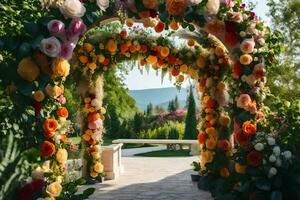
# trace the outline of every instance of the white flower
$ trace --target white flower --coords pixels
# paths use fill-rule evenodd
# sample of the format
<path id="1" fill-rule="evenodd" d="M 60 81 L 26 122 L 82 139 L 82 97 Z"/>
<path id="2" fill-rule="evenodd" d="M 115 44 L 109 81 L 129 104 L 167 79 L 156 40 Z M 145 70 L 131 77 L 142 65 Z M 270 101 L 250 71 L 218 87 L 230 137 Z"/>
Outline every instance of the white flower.
<path id="1" fill-rule="evenodd" d="M 271 145 L 275 145 L 275 139 L 272 137 L 268 137 L 267 140 L 268 144 Z"/>
<path id="2" fill-rule="evenodd" d="M 255 54 L 259 51 L 255 48 L 254 50 L 253 50 L 254 55 Z"/>
<path id="3" fill-rule="evenodd" d="M 61 50 L 61 45 L 59 40 L 55 37 L 49 37 L 51 38 L 43 39 L 41 42 L 40 48 L 42 52 L 46 54 L 47 56 L 52 57 L 57 57 L 59 54 Z"/>
<path id="4" fill-rule="evenodd" d="M 241 30 L 240 35 L 241 37 L 245 37 L 246 36 L 246 32 L 242 31 Z"/>
<path id="5" fill-rule="evenodd" d="M 264 45 L 265 44 L 265 40 L 262 38 L 258 39 L 257 41 L 260 45 Z"/>
<path id="6" fill-rule="evenodd" d="M 275 162 L 276 160 L 276 156 L 272 154 L 269 158 L 270 163 L 271 162 Z"/>
<path id="7" fill-rule="evenodd" d="M 44 173 L 41 167 L 37 167 L 36 169 L 32 171 L 31 175 L 32 179 L 44 179 Z"/>
<path id="8" fill-rule="evenodd" d="M 61 13 L 67 18 L 72 18 L 79 17 L 79 18 L 83 16 L 84 15 L 86 10 L 82 3 L 78 0 L 65 0 L 61 7 L 60 8 Z"/>
<path id="9" fill-rule="evenodd" d="M 273 167 L 271 168 L 270 169 L 268 175 L 269 179 L 270 178 L 277 174 L 277 169 Z"/>
<path id="10" fill-rule="evenodd" d="M 273 149 L 273 153 L 277 156 L 279 156 L 281 151 L 280 152 L 280 147 L 279 146 L 275 146 Z"/>
<path id="11" fill-rule="evenodd" d="M 202 0 L 188 0 L 188 4 L 191 5 L 195 5 L 199 4 Z"/>
<path id="12" fill-rule="evenodd" d="M 106 11 L 106 10 L 109 6 L 109 0 L 98 0 L 96 1 L 98 6 L 102 11 Z"/>
<path id="13" fill-rule="evenodd" d="M 290 159 L 292 156 L 292 155 L 291 151 L 285 151 L 282 153 L 283 155 L 286 159 Z"/>
<path id="14" fill-rule="evenodd" d="M 282 165 L 282 160 L 279 158 L 277 158 L 276 163 L 275 163 L 277 167 L 281 167 Z"/>
<path id="15" fill-rule="evenodd" d="M 256 149 L 254 150 L 261 151 L 264 149 L 264 145 L 261 143 L 256 143 L 258 144 L 255 144 L 254 148 Z"/>
<path id="16" fill-rule="evenodd" d="M 207 4 L 206 5 L 208 14 L 217 14 L 220 6 L 220 1 L 218 0 L 208 0 Z"/>

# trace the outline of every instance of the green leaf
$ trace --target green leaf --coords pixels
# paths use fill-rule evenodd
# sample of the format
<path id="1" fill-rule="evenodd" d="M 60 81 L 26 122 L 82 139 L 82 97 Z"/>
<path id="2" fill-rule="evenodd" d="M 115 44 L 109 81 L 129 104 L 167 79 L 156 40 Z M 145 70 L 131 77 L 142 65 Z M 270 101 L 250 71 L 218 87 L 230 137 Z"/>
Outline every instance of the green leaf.
<path id="1" fill-rule="evenodd" d="M 86 182 L 87 181 L 83 178 L 79 178 L 81 179 L 76 180 L 76 184 L 79 185 L 84 185 Z"/>
<path id="2" fill-rule="evenodd" d="M 83 191 L 83 193 L 84 197 L 87 198 L 95 192 L 95 188 L 89 188 Z"/>

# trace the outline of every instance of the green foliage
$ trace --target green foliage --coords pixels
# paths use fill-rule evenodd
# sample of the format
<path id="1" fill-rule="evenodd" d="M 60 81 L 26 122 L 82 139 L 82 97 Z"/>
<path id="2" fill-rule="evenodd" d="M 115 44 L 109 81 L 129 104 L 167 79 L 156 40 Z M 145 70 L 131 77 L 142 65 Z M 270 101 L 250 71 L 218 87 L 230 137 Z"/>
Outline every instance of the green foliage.
<path id="1" fill-rule="evenodd" d="M 115 139 L 119 138 L 122 130 L 121 127 L 121 123 L 117 114 L 116 108 L 115 106 L 110 104 L 108 107 L 108 109 L 107 116 L 105 121 L 107 124 L 107 131 L 110 138 Z"/>
<path id="2" fill-rule="evenodd" d="M 147 116 L 149 116 L 153 114 L 153 107 L 152 103 L 149 103 L 147 106 L 146 112 Z"/>
<path id="3" fill-rule="evenodd" d="M 170 132 L 169 130 L 169 135 L 168 139 L 179 139 L 179 133 L 177 129 L 175 128 L 171 128 Z"/>
<path id="4" fill-rule="evenodd" d="M 197 131 L 197 126 L 198 122 L 196 118 L 196 106 L 194 97 L 192 87 L 190 89 L 190 93 L 188 98 L 187 105 L 188 109 L 185 124 L 185 128 L 184 139 L 196 139 L 198 134 Z"/>

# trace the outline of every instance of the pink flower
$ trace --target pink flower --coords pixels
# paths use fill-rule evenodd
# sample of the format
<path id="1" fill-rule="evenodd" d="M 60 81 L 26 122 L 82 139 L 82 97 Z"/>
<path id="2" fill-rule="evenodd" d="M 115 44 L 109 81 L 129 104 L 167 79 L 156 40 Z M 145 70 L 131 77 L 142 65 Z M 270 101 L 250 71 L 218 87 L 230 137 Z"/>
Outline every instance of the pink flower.
<path id="1" fill-rule="evenodd" d="M 66 102 L 66 98 L 62 95 L 60 95 L 57 99 L 58 102 L 62 104 L 65 104 Z"/>
<path id="2" fill-rule="evenodd" d="M 91 136 L 93 140 L 100 140 L 102 136 L 102 132 L 100 131 L 97 131 L 93 132 L 93 134 Z"/>
<path id="3" fill-rule="evenodd" d="M 221 5 L 222 4 L 226 4 L 225 5 L 230 8 L 234 7 L 235 3 L 234 4 L 233 0 L 220 0 Z"/>
<path id="4" fill-rule="evenodd" d="M 241 108 L 245 108 L 244 109 L 248 107 L 249 105 L 250 103 L 251 105 L 251 97 L 247 94 L 241 94 L 238 99 L 237 102 L 237 107 Z"/>
<path id="5" fill-rule="evenodd" d="M 73 41 L 75 43 L 76 38 L 77 38 L 85 32 L 87 28 L 86 27 L 86 26 L 83 21 L 79 18 L 73 18 L 68 28 L 67 29 L 67 33 L 68 39 L 69 41 Z"/>
<path id="6" fill-rule="evenodd" d="M 229 16 L 231 20 L 235 22 L 240 23 L 243 21 L 243 17 L 241 13 L 237 12 L 233 12 L 229 13 Z"/>
<path id="7" fill-rule="evenodd" d="M 94 129 L 98 128 L 97 127 L 96 123 L 94 122 L 89 122 L 88 124 L 88 128 L 93 130 Z"/>
<path id="8" fill-rule="evenodd" d="M 255 43 L 253 39 L 253 38 L 249 39 L 244 39 L 240 46 L 241 51 L 245 54 L 248 54 L 253 52 L 254 51 Z"/>
<path id="9" fill-rule="evenodd" d="M 64 58 L 68 60 L 72 57 L 73 50 L 75 46 L 73 43 L 69 42 L 65 42 L 61 47 L 60 57 Z"/>
<path id="10" fill-rule="evenodd" d="M 250 104 L 249 103 L 248 110 L 251 114 L 255 114 L 257 111 L 256 103 L 254 102 Z"/>
<path id="11" fill-rule="evenodd" d="M 60 42 L 57 38 L 52 36 L 52 37 L 45 39 L 42 40 L 41 43 L 40 47 L 41 51 L 47 55 L 47 56 L 52 57 L 57 57 L 59 54 L 61 50 L 61 46 Z"/>
<path id="12" fill-rule="evenodd" d="M 55 36 L 60 37 L 65 33 L 65 27 L 64 23 L 59 20 L 51 20 L 48 24 L 47 26 L 49 31 L 51 35 Z"/>

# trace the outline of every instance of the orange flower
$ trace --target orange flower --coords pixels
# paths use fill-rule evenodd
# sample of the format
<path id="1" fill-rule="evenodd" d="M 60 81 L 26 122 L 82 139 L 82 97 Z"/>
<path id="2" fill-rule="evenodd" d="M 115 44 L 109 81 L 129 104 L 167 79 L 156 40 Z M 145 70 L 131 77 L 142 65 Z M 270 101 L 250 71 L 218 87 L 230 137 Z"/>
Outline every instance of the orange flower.
<path id="1" fill-rule="evenodd" d="M 53 118 L 48 118 L 50 119 L 46 119 L 43 124 L 43 127 L 46 132 L 52 132 L 56 131 L 57 127 L 58 129 L 58 124 L 57 120 Z"/>
<path id="2" fill-rule="evenodd" d="M 142 1 L 145 7 L 149 9 L 155 9 L 158 4 L 158 0 L 144 0 Z"/>
<path id="3" fill-rule="evenodd" d="M 206 103 L 206 107 L 209 108 L 214 108 L 217 104 L 217 103 L 214 99 L 210 98 L 209 98 Z"/>
<path id="4" fill-rule="evenodd" d="M 242 127 L 243 131 L 247 136 L 252 137 L 256 132 L 256 125 L 251 123 L 250 121 L 245 121 L 247 122 L 244 122 Z"/>
<path id="5" fill-rule="evenodd" d="M 203 133 L 199 133 L 198 136 L 198 143 L 200 144 L 204 144 L 206 137 L 207 136 Z"/>
<path id="6" fill-rule="evenodd" d="M 79 57 L 80 62 L 84 64 L 88 62 L 88 57 L 83 55 Z"/>
<path id="7" fill-rule="evenodd" d="M 224 177 L 228 177 L 230 174 L 229 170 L 227 169 L 229 168 L 221 168 L 220 171 L 220 176 Z"/>
<path id="8" fill-rule="evenodd" d="M 205 144 L 207 148 L 207 149 L 212 150 L 216 148 L 217 143 L 215 139 L 211 138 L 209 139 L 207 139 L 205 143 Z"/>
<path id="9" fill-rule="evenodd" d="M 126 39 L 127 37 L 127 31 L 126 30 L 122 30 L 120 33 L 120 37 L 123 39 Z"/>
<path id="10" fill-rule="evenodd" d="M 210 33 L 214 35 L 218 35 L 223 34 L 224 30 L 225 30 L 225 26 L 223 21 L 217 20 L 212 20 L 207 23 L 206 24 L 206 28 L 208 31 Z"/>
<path id="11" fill-rule="evenodd" d="M 146 45 L 141 45 L 141 47 L 140 52 L 143 53 L 147 52 L 148 48 Z"/>
<path id="12" fill-rule="evenodd" d="M 91 122 L 98 120 L 100 117 L 99 113 L 93 112 L 94 113 L 90 113 L 88 116 L 88 121 Z"/>
<path id="13" fill-rule="evenodd" d="M 156 56 L 150 55 L 146 58 L 147 63 L 151 64 L 152 65 L 156 64 L 158 60 Z"/>
<path id="14" fill-rule="evenodd" d="M 135 22 L 131 19 L 127 19 L 126 21 L 126 25 L 129 27 L 132 27 L 134 23 Z"/>
<path id="15" fill-rule="evenodd" d="M 143 11 L 139 12 L 140 19 L 141 18 L 149 18 L 150 16 L 150 12 L 148 11 Z"/>
<path id="16" fill-rule="evenodd" d="M 235 163 L 235 171 L 240 174 L 245 174 L 246 170 L 247 165 L 246 167 L 246 165 L 242 165 L 238 163 Z"/>
<path id="17" fill-rule="evenodd" d="M 106 47 L 108 51 L 112 54 L 115 54 L 117 50 L 117 44 L 115 40 L 111 39 L 110 39 L 107 44 Z"/>
<path id="18" fill-rule="evenodd" d="M 68 118 L 68 112 L 67 108 L 63 107 L 59 108 L 56 112 L 59 117 Z"/>
<path id="19" fill-rule="evenodd" d="M 87 66 L 90 70 L 95 70 L 97 67 L 96 63 L 88 63 Z"/>
<path id="20" fill-rule="evenodd" d="M 188 5 L 188 1 L 186 0 L 167 0 L 166 4 L 166 8 L 167 12 L 171 15 L 176 16 L 180 15 L 184 13 Z"/>
<path id="21" fill-rule="evenodd" d="M 179 81 L 177 82 L 181 82 L 180 83 L 184 81 L 184 79 L 185 79 L 183 75 L 179 75 L 177 79 Z"/>
<path id="22" fill-rule="evenodd" d="M 175 31 L 179 29 L 179 27 L 178 23 L 174 20 L 172 20 L 169 26 L 170 26 L 171 29 Z"/>
<path id="23" fill-rule="evenodd" d="M 169 55 L 170 51 L 168 47 L 161 47 L 160 49 L 160 53 L 163 58 L 167 57 Z"/>
<path id="24" fill-rule="evenodd" d="M 192 47 L 193 46 L 195 45 L 195 41 L 193 39 L 189 39 L 187 42 L 188 46 Z"/>
<path id="25" fill-rule="evenodd" d="M 55 145 L 52 143 L 48 141 L 44 141 L 40 146 L 40 153 L 43 157 L 47 157 L 52 156 L 55 152 Z"/>
<path id="26" fill-rule="evenodd" d="M 155 27 L 155 31 L 158 33 L 162 32 L 164 30 L 165 26 L 165 24 L 164 23 L 160 21 Z"/>
<path id="27" fill-rule="evenodd" d="M 129 48 L 127 44 L 121 44 L 120 48 L 121 52 L 122 53 L 126 53 L 124 52 L 128 51 Z"/>
<path id="28" fill-rule="evenodd" d="M 83 48 L 88 52 L 92 52 L 90 51 L 94 50 L 94 46 L 92 44 L 88 43 L 84 43 Z"/>

